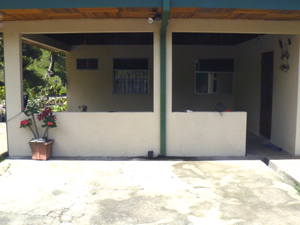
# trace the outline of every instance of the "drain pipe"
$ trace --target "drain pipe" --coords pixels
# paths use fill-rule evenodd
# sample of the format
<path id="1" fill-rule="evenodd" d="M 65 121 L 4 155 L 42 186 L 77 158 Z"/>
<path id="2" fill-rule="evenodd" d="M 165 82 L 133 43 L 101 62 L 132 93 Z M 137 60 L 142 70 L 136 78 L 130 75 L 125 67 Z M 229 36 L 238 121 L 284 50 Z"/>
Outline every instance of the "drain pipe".
<path id="1" fill-rule="evenodd" d="M 161 43 L 161 96 L 161 102 L 160 109 L 161 113 L 160 130 L 161 131 L 160 138 L 160 155 L 162 156 L 166 156 L 166 34 L 169 17 L 170 11 L 170 0 L 163 0 L 163 10 L 161 28 L 161 33 L 160 37 Z"/>

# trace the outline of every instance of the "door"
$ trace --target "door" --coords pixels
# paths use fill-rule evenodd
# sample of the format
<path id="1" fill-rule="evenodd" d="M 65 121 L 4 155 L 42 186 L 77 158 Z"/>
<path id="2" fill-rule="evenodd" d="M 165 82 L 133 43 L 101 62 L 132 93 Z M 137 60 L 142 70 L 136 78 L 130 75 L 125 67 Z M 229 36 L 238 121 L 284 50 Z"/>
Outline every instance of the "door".
<path id="1" fill-rule="evenodd" d="M 271 132 L 272 112 L 272 108 L 273 86 L 273 64 L 274 52 L 272 51 L 270 52 L 262 53 L 261 66 L 261 101 L 260 122 L 260 134 L 267 138 L 271 139 Z"/>

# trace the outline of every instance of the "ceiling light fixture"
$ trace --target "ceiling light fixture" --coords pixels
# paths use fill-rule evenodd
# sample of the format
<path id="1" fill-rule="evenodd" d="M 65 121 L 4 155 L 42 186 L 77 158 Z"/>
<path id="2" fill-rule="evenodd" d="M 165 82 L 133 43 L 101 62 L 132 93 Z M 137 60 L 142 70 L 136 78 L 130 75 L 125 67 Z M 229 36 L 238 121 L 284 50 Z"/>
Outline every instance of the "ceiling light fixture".
<path id="1" fill-rule="evenodd" d="M 154 16 L 156 17 L 149 17 L 148 20 L 149 24 L 153 24 L 155 20 L 156 21 L 160 21 L 162 18 L 161 14 L 158 13 Z"/>

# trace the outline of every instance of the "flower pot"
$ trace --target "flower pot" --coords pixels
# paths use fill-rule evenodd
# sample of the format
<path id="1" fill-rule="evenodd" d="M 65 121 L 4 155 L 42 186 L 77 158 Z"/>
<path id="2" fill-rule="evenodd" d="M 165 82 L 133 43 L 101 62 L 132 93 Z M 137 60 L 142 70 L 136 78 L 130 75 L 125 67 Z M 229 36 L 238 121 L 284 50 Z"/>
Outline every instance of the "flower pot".
<path id="1" fill-rule="evenodd" d="M 46 160 L 51 156 L 52 146 L 54 142 L 54 140 L 50 140 L 47 142 L 30 142 L 28 143 L 31 149 L 32 155 L 32 159 L 35 160 Z"/>

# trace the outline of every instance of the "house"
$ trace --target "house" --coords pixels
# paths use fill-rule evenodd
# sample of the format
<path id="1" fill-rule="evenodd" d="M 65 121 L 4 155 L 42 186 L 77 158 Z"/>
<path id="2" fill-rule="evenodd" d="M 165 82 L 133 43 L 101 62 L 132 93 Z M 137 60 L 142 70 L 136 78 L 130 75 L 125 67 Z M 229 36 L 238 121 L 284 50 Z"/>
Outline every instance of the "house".
<path id="1" fill-rule="evenodd" d="M 273 143 L 294 155 L 300 155 L 299 53 L 300 15 L 300 2 L 293 1 L 247 0 L 242 1 L 220 0 L 187 1 L 173 0 L 126 0 L 46 1 L 20 0 L 10 1 L 0 0 L 0 20 L 3 24 L 5 56 L 5 82 L 6 86 L 8 146 L 10 156 L 23 156 L 30 155 L 30 150 L 26 143 L 30 140 L 32 133 L 19 129 L 19 122 L 26 117 L 22 112 L 22 74 L 21 45 L 22 41 L 61 53 L 66 54 L 68 112 L 57 114 L 58 128 L 51 130 L 49 136 L 56 140 L 53 150 L 53 156 L 145 156 L 149 150 L 164 156 L 245 156 L 246 131 L 264 135 Z M 78 105 L 88 105 L 88 112 L 78 112 Z"/>

